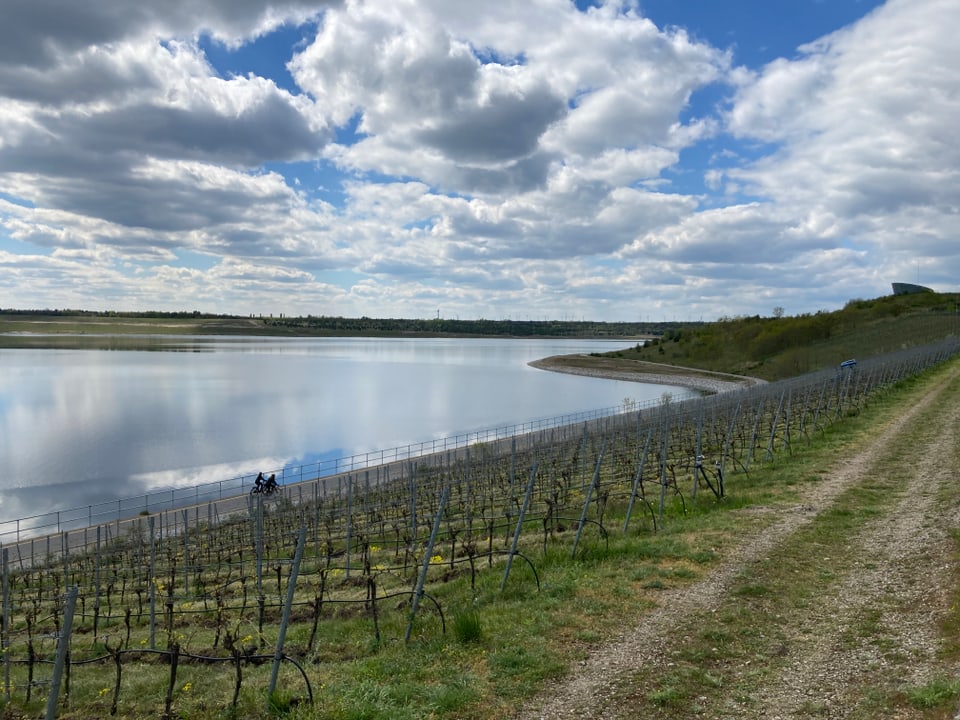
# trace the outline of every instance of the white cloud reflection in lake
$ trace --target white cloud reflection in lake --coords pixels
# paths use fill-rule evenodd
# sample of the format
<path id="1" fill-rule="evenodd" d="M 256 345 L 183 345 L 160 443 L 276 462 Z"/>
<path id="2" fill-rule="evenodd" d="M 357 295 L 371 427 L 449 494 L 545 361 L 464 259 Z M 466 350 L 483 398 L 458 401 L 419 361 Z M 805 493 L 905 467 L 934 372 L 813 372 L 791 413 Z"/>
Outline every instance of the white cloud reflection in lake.
<path id="1" fill-rule="evenodd" d="M 668 387 L 564 375 L 531 369 L 526 362 L 549 355 L 609 350 L 630 346 L 630 342 L 563 340 L 441 339 L 350 339 L 170 338 L 170 348 L 189 352 L 72 350 L 0 350 L 0 518 L 7 519 L 136 496 L 163 487 L 186 487 L 318 460 L 382 450 L 480 429 L 619 405 L 627 398 L 641 402 L 656 401 Z M 690 391 L 668 388 L 675 397 L 688 397 Z"/>

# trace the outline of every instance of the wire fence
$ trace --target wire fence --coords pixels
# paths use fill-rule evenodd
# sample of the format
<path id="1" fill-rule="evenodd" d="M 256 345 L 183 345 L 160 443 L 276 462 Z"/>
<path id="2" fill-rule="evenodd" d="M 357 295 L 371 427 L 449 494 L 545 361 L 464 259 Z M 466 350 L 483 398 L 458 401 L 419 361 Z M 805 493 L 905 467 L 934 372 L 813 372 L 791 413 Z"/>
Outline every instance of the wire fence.
<path id="1" fill-rule="evenodd" d="M 501 591 L 536 592 L 541 584 L 536 563 L 548 548 L 564 548 L 574 560 L 588 548 L 604 544 L 612 532 L 656 532 L 674 512 L 688 512 L 699 503 L 721 501 L 739 476 L 798 451 L 818 433 L 860 411 L 887 388 L 957 355 L 960 342 L 952 340 L 785 381 L 724 394 L 611 413 L 577 416 L 576 420 L 458 444 L 284 487 L 275 497 L 241 495 L 3 545 L 2 643 L 5 699 L 25 709 L 43 697 L 50 718 L 68 701 L 96 712 L 144 712 L 141 697 L 122 680 L 149 657 L 162 657 L 155 669 L 167 716 L 192 682 L 220 688 L 212 702 L 235 707 L 244 694 L 275 698 L 278 684 L 310 703 L 315 682 L 307 661 L 321 653 L 346 652 L 335 626 L 346 617 L 366 623 L 373 641 L 444 633 L 446 620 L 438 588 L 455 577 L 471 584 L 495 574 Z M 113 669 L 113 682 L 93 686 L 89 676 L 103 677 L 104 667 Z M 296 641 L 287 642 L 287 629 L 296 629 Z M 252 668 L 270 666 L 270 678 Z"/>

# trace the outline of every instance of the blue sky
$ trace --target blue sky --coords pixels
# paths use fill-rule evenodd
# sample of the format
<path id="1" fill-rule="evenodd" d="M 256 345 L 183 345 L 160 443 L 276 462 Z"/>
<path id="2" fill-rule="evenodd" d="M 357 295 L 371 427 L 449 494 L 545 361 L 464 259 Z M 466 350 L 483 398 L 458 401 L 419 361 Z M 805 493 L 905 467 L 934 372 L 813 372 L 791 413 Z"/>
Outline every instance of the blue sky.
<path id="1" fill-rule="evenodd" d="M 0 35 L 0 308 L 152 309 L 265 314 L 486 318 L 693 319 L 834 309 L 851 299 L 889 294 L 892 281 L 920 282 L 941 291 L 956 291 L 960 267 L 960 150 L 953 127 L 960 112 L 957 0 L 793 0 L 588 2 L 557 0 L 475 3 L 456 0 L 333 1 L 197 0 L 122 6 L 98 0 L 6 0 Z"/>

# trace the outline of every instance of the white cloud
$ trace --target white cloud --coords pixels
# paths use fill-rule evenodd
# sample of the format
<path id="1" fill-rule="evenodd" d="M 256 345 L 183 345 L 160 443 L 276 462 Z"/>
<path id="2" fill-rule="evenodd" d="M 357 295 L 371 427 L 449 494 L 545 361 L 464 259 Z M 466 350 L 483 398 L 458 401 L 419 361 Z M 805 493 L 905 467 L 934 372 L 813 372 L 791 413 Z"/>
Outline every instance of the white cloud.
<path id="1" fill-rule="evenodd" d="M 545 186 L 551 161 L 563 157 L 567 163 L 593 162 L 593 157 L 607 152 L 651 155 L 640 162 L 649 168 L 696 136 L 676 120 L 695 89 L 718 79 L 728 58 L 707 46 L 691 42 L 684 33 L 662 34 L 648 21 L 630 12 L 616 13 L 613 5 L 583 14 L 562 2 L 540 3 L 535 17 L 527 17 L 513 4 L 486 6 L 478 17 L 457 3 L 425 4 L 409 0 L 387 5 L 355 3 L 329 13 L 317 39 L 290 63 L 291 72 L 337 125 L 359 116 L 358 130 L 369 137 L 356 145 L 339 149 L 335 157 L 347 167 L 421 178 L 444 189 L 469 193 L 496 194 L 499 186 L 512 193 Z"/>
<path id="2" fill-rule="evenodd" d="M 631 2 L 608 2 L 580 13 L 569 0 L 347 2 L 194 0 L 154 4 L 11 0 L 0 28 L 0 258 L 0 305 L 183 309 L 183 305 L 220 312 L 257 312 L 261 302 L 289 313 L 433 315 L 437 304 L 464 317 L 538 316 L 642 317 L 644 307 L 696 317 L 768 311 L 776 303 L 795 313 L 822 307 L 825 300 L 881 294 L 918 264 L 927 284 L 954 287 L 960 268 L 957 243 L 960 152 L 953 127 L 960 116 L 958 15 L 951 0 L 891 0 L 866 17 L 762 68 L 731 67 L 731 55 L 676 29 L 660 30 Z M 282 26 L 316 21 L 316 33 L 272 62 L 285 62 L 300 91 L 283 79 L 217 71 L 202 50 L 204 33 L 235 49 Z M 728 94 L 725 113 L 696 97 Z"/>
<path id="3" fill-rule="evenodd" d="M 320 15 L 327 6 L 340 4 L 334 0 L 289 0 L 278 2 L 267 0 L 168 0 L 160 3 L 112 2 L 101 0 L 79 3 L 69 0 L 5 0 L 3 7 L 4 22 L 0 24 L 0 68 L 6 66 L 45 69 L 55 68 L 74 53 L 132 38 L 149 39 L 156 37 L 191 38 L 206 32 L 222 42 L 236 44 L 259 36 L 288 22 L 298 24 Z"/>
<path id="4" fill-rule="evenodd" d="M 955 120 L 960 116 L 960 91 L 955 68 L 960 66 L 960 46 L 955 42 L 960 29 L 960 16 L 951 0 L 904 1 L 892 0 L 861 21 L 804 48 L 799 60 L 773 62 L 740 90 L 730 114 L 730 128 L 737 135 L 777 144 L 777 150 L 751 166 L 728 173 L 746 184 L 752 193 L 771 199 L 796 228 L 806 227 L 824 237 L 858 242 L 878 256 L 923 253 L 951 259 L 948 271 L 934 276 L 939 282 L 955 285 L 960 254 L 956 240 L 959 227 L 956 197 L 960 197 L 960 148 L 953 140 Z"/>

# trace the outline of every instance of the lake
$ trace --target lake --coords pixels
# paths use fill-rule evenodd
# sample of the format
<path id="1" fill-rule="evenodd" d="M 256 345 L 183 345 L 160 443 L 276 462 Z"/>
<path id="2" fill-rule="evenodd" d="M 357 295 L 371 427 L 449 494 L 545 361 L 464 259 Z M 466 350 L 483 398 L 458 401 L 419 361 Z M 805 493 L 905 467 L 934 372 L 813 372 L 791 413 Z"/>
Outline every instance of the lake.
<path id="1" fill-rule="evenodd" d="M 608 351 L 633 345 L 628 341 L 595 340 L 191 337 L 174 336 L 152 340 L 154 351 L 0 349 L 0 520 L 9 519 L 139 495 L 165 487 L 188 486 L 368 452 L 489 428 L 620 405 L 629 400 L 652 403 L 668 390 L 677 400 L 696 394 L 686 389 L 568 375 L 529 368 L 527 362 L 551 355 Z"/>

